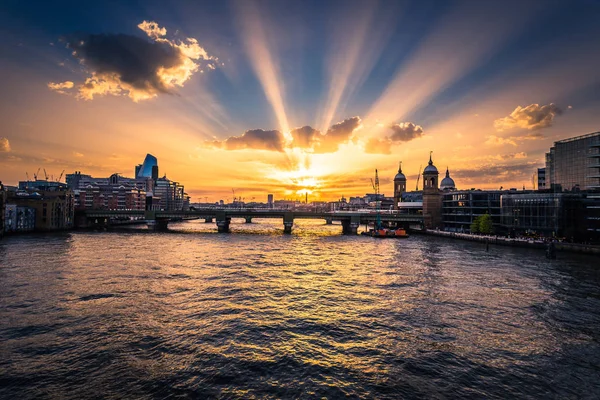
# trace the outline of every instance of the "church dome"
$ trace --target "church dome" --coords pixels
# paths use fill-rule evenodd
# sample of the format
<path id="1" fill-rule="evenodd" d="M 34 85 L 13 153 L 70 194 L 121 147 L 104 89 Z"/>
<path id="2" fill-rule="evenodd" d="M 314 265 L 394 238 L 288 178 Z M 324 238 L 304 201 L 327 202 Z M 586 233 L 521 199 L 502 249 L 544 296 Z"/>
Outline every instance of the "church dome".
<path id="1" fill-rule="evenodd" d="M 438 174 L 439 173 L 437 169 L 433 164 L 431 156 L 431 152 L 430 154 L 430 159 L 427 166 L 425 168 L 423 172 L 426 173 Z"/>
<path id="2" fill-rule="evenodd" d="M 445 178 L 441 181 L 440 189 L 444 190 L 447 189 L 455 189 L 455 184 L 454 180 L 450 177 L 449 173 L 449 169 L 447 168 L 446 174 Z"/>
<path id="3" fill-rule="evenodd" d="M 401 161 L 400 164 L 398 172 L 394 178 L 394 181 L 406 181 L 406 176 L 402 173 L 401 166 Z"/>

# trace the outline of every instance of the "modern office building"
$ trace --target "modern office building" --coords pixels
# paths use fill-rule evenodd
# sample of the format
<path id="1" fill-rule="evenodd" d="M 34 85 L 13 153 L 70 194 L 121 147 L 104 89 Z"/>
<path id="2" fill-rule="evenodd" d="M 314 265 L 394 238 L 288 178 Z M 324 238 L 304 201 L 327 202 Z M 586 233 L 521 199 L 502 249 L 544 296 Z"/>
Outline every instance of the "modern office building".
<path id="1" fill-rule="evenodd" d="M 142 164 L 137 165 L 135 168 L 135 178 L 151 178 L 155 180 L 158 179 L 158 167 L 157 158 L 151 154 L 147 154 Z"/>
<path id="2" fill-rule="evenodd" d="M 551 189 L 555 192 L 568 191 L 591 190 L 600 190 L 600 132 L 596 132 L 555 142 L 554 145 L 546 155 L 546 166 L 545 170 L 546 178 L 546 187 Z"/>
<path id="3" fill-rule="evenodd" d="M 268 208 L 270 208 L 272 209 L 274 205 L 274 195 L 272 194 L 268 194 L 267 202 Z"/>
<path id="4" fill-rule="evenodd" d="M 540 190 L 545 190 L 546 188 L 546 168 L 538 168 L 537 171 L 537 189 Z"/>
<path id="5" fill-rule="evenodd" d="M 501 201 L 502 194 L 509 191 L 491 190 L 462 190 L 460 191 L 447 191 L 442 194 L 442 216 L 444 229 L 448 231 L 459 232 L 470 232 L 470 226 L 477 217 L 487 214 L 491 216 L 495 230 L 501 227 L 502 220 Z"/>
<path id="6" fill-rule="evenodd" d="M 548 192 L 542 193 L 531 192 L 515 194 L 503 194 L 501 199 L 502 205 L 502 225 L 510 235 L 520 235 L 531 233 L 546 237 L 559 237 L 580 242 L 594 240 L 592 235 L 588 230 L 588 225 L 586 217 L 586 210 L 584 205 L 586 197 L 586 193 L 570 193 L 566 192 L 556 193 Z"/>

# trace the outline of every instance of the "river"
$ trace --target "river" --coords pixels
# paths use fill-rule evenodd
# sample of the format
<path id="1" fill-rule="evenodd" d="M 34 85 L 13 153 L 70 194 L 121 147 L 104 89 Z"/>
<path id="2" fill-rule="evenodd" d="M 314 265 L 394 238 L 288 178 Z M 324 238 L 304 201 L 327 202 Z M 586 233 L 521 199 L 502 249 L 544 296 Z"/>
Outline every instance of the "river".
<path id="1" fill-rule="evenodd" d="M 137 227 L 110 232 L 80 232 L 5 237 L 0 243 L 0 397 L 8 399 L 62 398 L 324 398 L 600 398 L 600 259 L 559 253 L 557 260 L 547 260 L 542 251 L 490 246 L 435 237 L 416 236 L 403 240 L 380 240 L 358 236 L 342 236 L 340 225 L 326 225 L 321 221 L 298 221 L 292 235 L 283 235 L 281 221 L 260 220 L 252 224 L 232 223 L 231 234 L 217 234 L 215 225 L 197 221 L 170 224 L 170 233 L 152 233 Z"/>

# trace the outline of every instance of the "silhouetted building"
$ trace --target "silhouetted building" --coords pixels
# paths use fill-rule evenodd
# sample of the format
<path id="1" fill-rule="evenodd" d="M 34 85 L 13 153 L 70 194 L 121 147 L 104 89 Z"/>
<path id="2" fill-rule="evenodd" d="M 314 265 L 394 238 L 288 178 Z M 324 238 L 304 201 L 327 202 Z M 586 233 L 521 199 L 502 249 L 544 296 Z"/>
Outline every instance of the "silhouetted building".
<path id="1" fill-rule="evenodd" d="M 502 194 L 502 224 L 511 235 L 535 234 L 546 237 L 563 237 L 569 240 L 580 241 L 587 241 L 592 238 L 587 229 L 586 215 L 584 203 L 586 197 L 585 193 L 543 193 L 530 192 L 530 193 Z"/>
<path id="2" fill-rule="evenodd" d="M 267 205 L 268 203 L 268 208 L 273 208 L 274 204 L 274 198 L 273 194 L 268 194 L 268 198 Z"/>
<path id="3" fill-rule="evenodd" d="M 423 209 L 424 225 L 426 229 L 431 229 L 440 228 L 442 225 L 442 199 L 438 184 L 439 173 L 437 169 L 434 165 L 430 153 L 430 159 L 423 172 Z"/>
<path id="4" fill-rule="evenodd" d="M 401 163 L 400 161 L 398 172 L 394 178 L 394 209 L 398 210 L 398 204 L 403 201 L 402 198 L 402 194 L 406 192 L 406 180 L 407 182 L 406 176 L 402 172 Z"/>
<path id="5" fill-rule="evenodd" d="M 540 190 L 545 190 L 546 188 L 546 168 L 538 168 L 537 171 L 537 189 Z"/>

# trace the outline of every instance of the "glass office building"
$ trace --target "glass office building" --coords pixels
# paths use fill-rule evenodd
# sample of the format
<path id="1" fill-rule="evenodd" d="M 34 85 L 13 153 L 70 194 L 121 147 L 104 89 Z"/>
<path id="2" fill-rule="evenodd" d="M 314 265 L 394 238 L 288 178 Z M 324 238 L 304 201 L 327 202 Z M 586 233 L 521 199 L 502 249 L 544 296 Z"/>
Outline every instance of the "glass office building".
<path id="1" fill-rule="evenodd" d="M 556 192 L 565 191 L 592 190 L 600 190 L 600 132 L 588 134 L 555 142 L 554 145 L 546 155 L 546 188 L 549 188 Z"/>
<path id="2" fill-rule="evenodd" d="M 143 164 L 136 166 L 135 170 L 136 178 L 147 178 L 158 179 L 158 169 L 157 158 L 150 154 L 147 154 L 144 160 Z"/>

